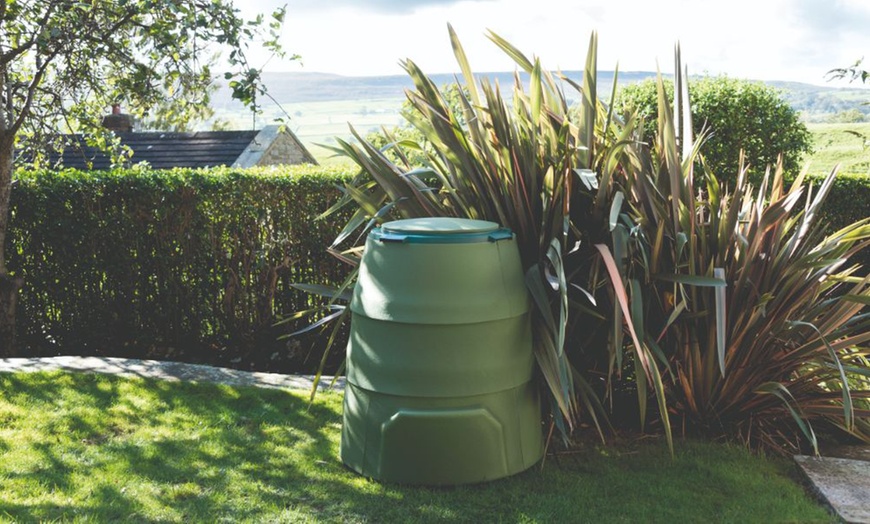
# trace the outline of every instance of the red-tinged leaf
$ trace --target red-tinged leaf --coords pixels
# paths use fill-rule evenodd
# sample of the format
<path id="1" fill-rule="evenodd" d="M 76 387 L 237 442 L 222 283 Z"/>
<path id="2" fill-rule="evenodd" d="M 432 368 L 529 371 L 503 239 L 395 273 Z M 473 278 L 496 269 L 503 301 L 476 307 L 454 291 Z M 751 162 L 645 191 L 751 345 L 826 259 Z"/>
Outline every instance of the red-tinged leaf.
<path id="1" fill-rule="evenodd" d="M 610 281 L 625 320 L 624 321 L 629 331 L 636 349 L 636 353 L 644 373 L 645 377 L 648 381 L 652 380 L 651 364 L 645 353 L 642 349 L 642 345 L 634 328 L 631 318 L 629 302 L 615 261 L 606 245 L 600 244 L 595 244 L 595 247 L 601 255 L 610 276 Z"/>

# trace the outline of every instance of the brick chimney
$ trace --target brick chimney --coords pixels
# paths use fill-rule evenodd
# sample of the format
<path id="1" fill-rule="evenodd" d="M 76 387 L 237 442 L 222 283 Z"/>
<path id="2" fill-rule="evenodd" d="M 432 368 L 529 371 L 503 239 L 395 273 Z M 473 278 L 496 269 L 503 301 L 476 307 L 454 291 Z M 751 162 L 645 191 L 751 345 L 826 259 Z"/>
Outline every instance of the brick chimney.
<path id="1" fill-rule="evenodd" d="M 133 119 L 131 115 L 121 113 L 121 108 L 120 104 L 112 104 L 112 113 L 103 117 L 102 124 L 105 128 L 117 133 L 125 133 L 132 132 L 133 128 Z"/>

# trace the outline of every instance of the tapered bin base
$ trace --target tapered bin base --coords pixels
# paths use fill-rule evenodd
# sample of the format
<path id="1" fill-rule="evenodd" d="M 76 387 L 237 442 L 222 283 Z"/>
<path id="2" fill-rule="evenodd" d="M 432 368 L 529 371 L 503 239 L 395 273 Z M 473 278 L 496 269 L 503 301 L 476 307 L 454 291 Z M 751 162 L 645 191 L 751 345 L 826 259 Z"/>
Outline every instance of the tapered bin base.
<path id="1" fill-rule="evenodd" d="M 475 483 L 497 479 L 521 472 L 538 462 L 543 454 L 540 406 L 533 384 L 529 382 L 518 387 L 499 392 L 467 397 L 441 398 L 394 396 L 366 390 L 349 383 L 345 391 L 344 414 L 341 443 L 341 459 L 347 466 L 361 474 L 381 481 L 408 484 L 435 485 Z"/>

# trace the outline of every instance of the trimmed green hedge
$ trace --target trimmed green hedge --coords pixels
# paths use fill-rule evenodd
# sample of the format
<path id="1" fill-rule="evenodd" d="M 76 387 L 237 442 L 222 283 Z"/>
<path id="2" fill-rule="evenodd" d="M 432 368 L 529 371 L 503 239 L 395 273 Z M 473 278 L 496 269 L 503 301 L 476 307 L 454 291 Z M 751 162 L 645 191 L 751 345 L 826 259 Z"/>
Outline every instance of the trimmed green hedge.
<path id="1" fill-rule="evenodd" d="M 863 174 L 839 173 L 825 204 L 822 209 L 822 219 L 826 224 L 826 232 L 832 233 L 852 223 L 870 216 L 870 175 Z M 860 263 L 864 266 L 859 274 L 866 275 L 870 270 L 870 248 L 866 248 L 851 259 L 851 263 Z M 814 190 L 818 189 L 824 179 L 824 175 L 812 175 L 811 178 L 814 183 Z"/>
<path id="2" fill-rule="evenodd" d="M 305 325 L 274 327 L 277 318 L 312 306 L 314 298 L 288 286 L 297 282 L 338 285 L 349 269 L 324 251 L 349 217 L 341 214 L 319 221 L 314 219 L 341 195 L 337 187 L 353 175 L 323 167 L 297 167 L 280 169 L 246 170 L 229 169 L 154 171 L 137 169 L 112 172 L 20 172 L 13 191 L 12 216 L 8 248 L 10 269 L 26 278 L 17 313 L 21 354 L 45 356 L 60 354 L 98 355 L 182 360 L 287 372 L 315 370 L 324 338 L 316 333 L 280 342 L 278 336 Z M 870 176 L 840 174 L 824 211 L 831 231 L 867 216 L 870 209 Z M 870 268 L 870 249 L 859 257 Z M 342 351 L 335 351 L 333 363 L 340 361 Z"/>
<path id="3" fill-rule="evenodd" d="M 852 223 L 870 216 L 870 175 L 864 174 L 839 173 L 823 210 L 825 219 L 829 223 L 828 231 L 834 231 Z M 812 179 L 815 183 L 816 188 L 824 179 L 824 175 L 812 175 Z"/>
<path id="4" fill-rule="evenodd" d="M 228 364 L 253 363 L 261 370 L 301 366 L 317 336 L 278 342 L 276 337 L 289 327 L 274 328 L 276 318 L 310 306 L 313 298 L 288 286 L 297 282 L 333 284 L 347 274 L 347 268 L 324 251 L 348 217 L 334 216 L 328 221 L 314 220 L 341 195 L 337 187 L 351 175 L 322 167 L 297 167 L 279 169 L 238 170 L 228 169 L 154 171 L 142 169 L 108 172 L 20 172 L 13 192 L 8 254 L 10 269 L 26 279 L 17 310 L 20 352 L 31 355 L 76 354 L 186 360 Z M 312 370 L 317 358 L 304 365 Z"/>

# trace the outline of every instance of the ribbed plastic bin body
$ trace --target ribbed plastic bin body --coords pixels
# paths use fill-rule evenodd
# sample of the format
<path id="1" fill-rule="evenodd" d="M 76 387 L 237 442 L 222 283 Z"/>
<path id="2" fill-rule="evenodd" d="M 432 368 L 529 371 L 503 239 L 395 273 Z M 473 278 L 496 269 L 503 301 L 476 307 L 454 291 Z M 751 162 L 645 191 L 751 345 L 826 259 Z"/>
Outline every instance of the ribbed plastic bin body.
<path id="1" fill-rule="evenodd" d="M 504 477 L 527 469 L 541 458 L 543 451 L 538 397 L 532 382 L 533 362 L 527 295 L 517 247 L 512 234 L 491 222 L 442 218 L 402 220 L 389 223 L 369 234 L 351 307 L 352 312 L 340 458 L 356 472 L 387 482 L 435 485 L 479 482 Z"/>

